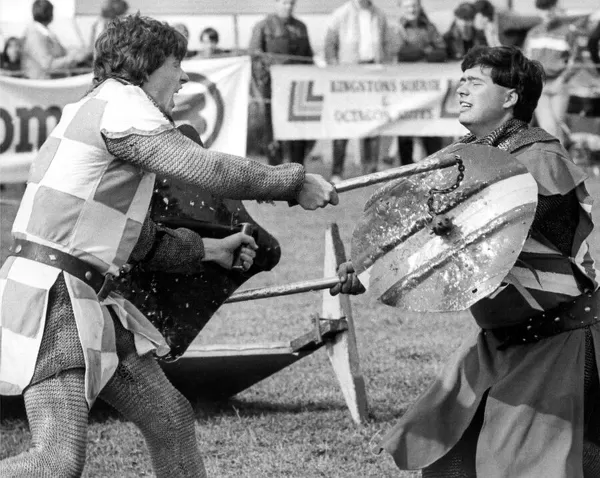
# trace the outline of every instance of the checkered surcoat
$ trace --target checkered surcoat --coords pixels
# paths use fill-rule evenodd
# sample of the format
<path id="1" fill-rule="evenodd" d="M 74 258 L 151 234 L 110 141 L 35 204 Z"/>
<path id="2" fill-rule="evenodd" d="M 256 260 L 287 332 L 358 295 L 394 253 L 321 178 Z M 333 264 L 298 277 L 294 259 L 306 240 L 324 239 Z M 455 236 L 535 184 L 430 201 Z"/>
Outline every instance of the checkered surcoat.
<path id="1" fill-rule="evenodd" d="M 31 168 L 27 188 L 13 226 L 13 236 L 56 248 L 81 259 L 104 273 L 116 273 L 126 262 L 137 241 L 150 202 L 155 176 L 115 157 L 108 152 L 101 133 L 116 137 L 137 134 L 151 136 L 175 128 L 151 102 L 140 88 L 110 79 L 78 102 L 65 107 L 60 121 L 40 150 Z M 44 329 L 49 292 L 60 273 L 59 269 L 23 258 L 10 257 L 0 271 L 0 395 L 19 395 L 32 379 Z M 154 351 L 161 356 L 169 350 L 163 338 L 147 319 L 130 303 L 114 292 L 100 304 L 91 287 L 68 273 L 64 273 L 84 354 L 86 369 L 85 380 L 87 399 L 90 406 L 114 372 L 118 363 L 116 352 L 114 329 L 108 308 L 112 308 L 125 328 L 133 332 L 138 354 Z"/>

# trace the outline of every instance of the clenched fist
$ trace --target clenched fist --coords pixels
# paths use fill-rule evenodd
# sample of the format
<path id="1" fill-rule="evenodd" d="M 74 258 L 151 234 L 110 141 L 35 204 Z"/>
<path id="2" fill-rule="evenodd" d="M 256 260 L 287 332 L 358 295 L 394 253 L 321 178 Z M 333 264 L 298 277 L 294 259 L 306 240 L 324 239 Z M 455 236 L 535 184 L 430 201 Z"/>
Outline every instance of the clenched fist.
<path id="1" fill-rule="evenodd" d="M 319 175 L 306 173 L 305 177 L 304 184 L 297 198 L 298 203 L 306 210 L 313 210 L 324 207 L 329 204 L 336 205 L 339 203 L 339 198 L 334 186 Z"/>
<path id="2" fill-rule="evenodd" d="M 366 290 L 358 278 L 350 261 L 340 264 L 337 272 L 340 282 L 331 288 L 330 289 L 330 294 L 334 296 L 340 293 L 354 295 L 363 294 Z"/>
<path id="3" fill-rule="evenodd" d="M 205 253 L 203 260 L 215 262 L 225 269 L 231 269 L 235 252 L 242 245 L 240 256 L 244 270 L 248 270 L 252 266 L 258 247 L 253 237 L 240 232 L 221 239 L 203 238 Z"/>

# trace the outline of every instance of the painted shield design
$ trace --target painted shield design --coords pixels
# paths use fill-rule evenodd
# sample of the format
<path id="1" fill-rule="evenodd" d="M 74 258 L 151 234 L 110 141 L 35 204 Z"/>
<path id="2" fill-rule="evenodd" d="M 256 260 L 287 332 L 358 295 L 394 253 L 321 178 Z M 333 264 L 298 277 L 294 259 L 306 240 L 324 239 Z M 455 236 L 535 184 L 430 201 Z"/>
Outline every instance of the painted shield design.
<path id="1" fill-rule="evenodd" d="M 537 184 L 527 169 L 512 156 L 501 150 L 485 145 L 450 145 L 428 159 L 440 158 L 448 154 L 459 156 L 464 167 L 462 180 L 458 180 L 459 169 L 455 167 L 436 170 L 392 181 L 374 193 L 365 206 L 364 214 L 354 231 L 352 241 L 352 262 L 363 284 L 383 303 L 405 310 L 423 312 L 462 311 L 496 290 L 517 259 L 527 237 L 537 206 Z M 435 189 L 447 192 L 434 193 Z"/>
<path id="2" fill-rule="evenodd" d="M 253 220 L 241 201 L 218 198 L 192 185 L 171 179 L 157 177 L 150 211 L 153 221 L 172 228 L 184 227 L 194 230 L 204 237 L 221 238 L 239 231 L 241 223 L 251 223 L 257 232 L 254 236 L 259 248 L 253 265 L 248 271 L 240 272 L 225 269 L 215 264 L 205 263 L 192 274 L 146 271 L 142 262 L 118 282 L 118 291 L 140 309 L 162 334 L 171 348 L 171 353 L 164 359 L 172 360 L 182 355 L 221 305 L 238 287 L 258 272 L 270 270 L 279 262 L 281 251 L 277 240 Z M 198 132 L 190 125 L 183 125 L 178 128 L 187 136 L 201 144 Z"/>

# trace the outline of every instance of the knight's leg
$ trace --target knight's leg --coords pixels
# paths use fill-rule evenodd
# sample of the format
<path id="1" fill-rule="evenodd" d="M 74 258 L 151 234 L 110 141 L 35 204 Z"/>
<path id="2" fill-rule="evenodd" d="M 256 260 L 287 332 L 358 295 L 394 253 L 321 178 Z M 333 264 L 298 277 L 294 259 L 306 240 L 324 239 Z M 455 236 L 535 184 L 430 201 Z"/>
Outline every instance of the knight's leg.
<path id="1" fill-rule="evenodd" d="M 471 423 L 461 438 L 449 452 L 437 461 L 422 470 L 422 478 L 476 478 L 476 467 L 475 463 L 477 443 L 479 433 L 483 424 L 485 403 L 486 399 L 484 397 Z"/>
<path id="2" fill-rule="evenodd" d="M 598 405 L 600 398 L 600 386 L 598 378 L 598 373 L 593 342 L 590 331 L 586 329 L 585 340 L 584 401 L 584 414 L 585 418 L 584 439 L 583 458 L 584 478 L 595 478 L 600 476 L 600 406 Z"/>
<path id="3" fill-rule="evenodd" d="M 468 443 L 461 439 L 447 454 L 431 465 L 422 470 L 422 478 L 476 478 L 474 458 L 475 454 L 475 444 Z"/>
<path id="4" fill-rule="evenodd" d="M 140 357 L 135 350 L 132 334 L 124 329 L 116 320 L 115 327 L 120 363 L 115 373 L 99 396 L 119 411 L 142 431 L 149 449 L 153 467 L 157 478 L 200 478 L 206 475 L 195 433 L 193 410 L 189 402 L 175 389 L 153 357 L 149 355 Z"/>
<path id="5" fill-rule="evenodd" d="M 84 369 L 72 369 L 28 387 L 24 394 L 25 406 L 32 437 L 31 449 L 18 455 L 0 462 L 0 476 L 4 478 L 22 477 L 33 478 L 71 478 L 80 477 L 84 467 L 87 441 L 88 407 L 85 397 L 84 378 Z"/>

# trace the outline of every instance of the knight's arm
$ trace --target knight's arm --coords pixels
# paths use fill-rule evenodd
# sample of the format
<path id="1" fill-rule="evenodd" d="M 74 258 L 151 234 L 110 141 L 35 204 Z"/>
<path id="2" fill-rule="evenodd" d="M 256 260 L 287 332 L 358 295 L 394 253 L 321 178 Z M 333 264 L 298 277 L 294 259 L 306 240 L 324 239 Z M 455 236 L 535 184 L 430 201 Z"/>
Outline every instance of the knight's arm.
<path id="1" fill-rule="evenodd" d="M 141 263 L 144 269 L 150 271 L 158 271 L 174 273 L 198 273 L 202 267 L 201 263 L 205 258 L 204 244 L 201 236 L 186 228 L 171 229 L 157 224 L 147 215 L 142 227 L 138 241 L 131 254 L 129 261 L 134 264 Z"/>
<path id="2" fill-rule="evenodd" d="M 103 138 L 109 152 L 118 158 L 131 163 L 144 170 L 193 184 L 216 196 L 234 199 L 295 200 L 303 185 L 305 173 L 304 167 L 298 164 L 287 164 L 279 166 L 268 166 L 256 161 L 220 152 L 204 149 L 176 129 L 172 128 L 156 134 L 140 134 L 136 133 L 116 135 L 103 131 Z"/>

